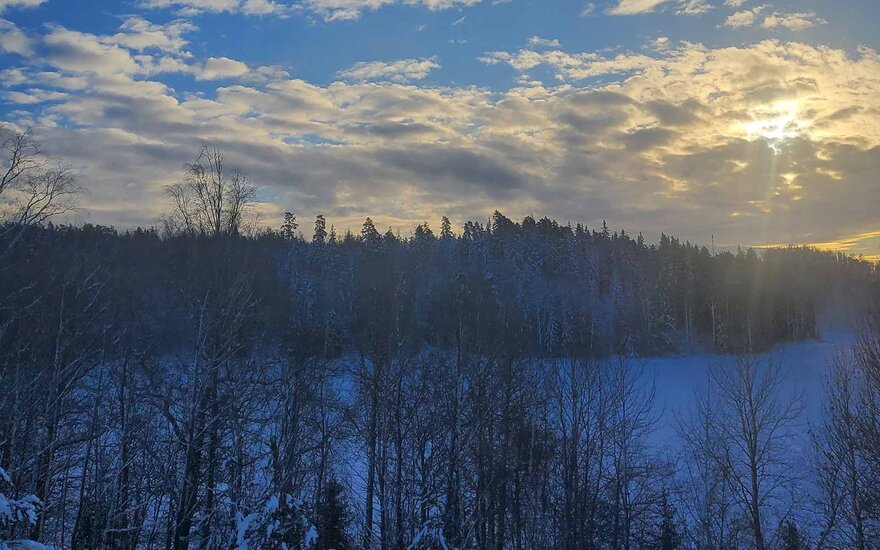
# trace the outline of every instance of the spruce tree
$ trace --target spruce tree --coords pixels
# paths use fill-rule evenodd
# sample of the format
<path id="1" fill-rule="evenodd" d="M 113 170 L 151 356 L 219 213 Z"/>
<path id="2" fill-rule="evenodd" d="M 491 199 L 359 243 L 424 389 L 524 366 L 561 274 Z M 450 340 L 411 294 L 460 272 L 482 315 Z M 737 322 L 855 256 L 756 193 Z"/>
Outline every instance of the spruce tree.
<path id="1" fill-rule="evenodd" d="M 284 222 L 280 229 L 281 236 L 286 240 L 293 240 L 296 236 L 296 231 L 298 227 L 298 223 L 296 221 L 296 216 L 291 212 L 284 212 Z"/>
<path id="2" fill-rule="evenodd" d="M 441 222 L 441 227 L 440 238 L 445 240 L 454 238 L 454 233 L 453 235 L 451 223 L 448 217 L 443 216 Z"/>
<path id="3" fill-rule="evenodd" d="M 657 550 L 677 550 L 682 548 L 682 537 L 679 531 L 679 527 L 676 520 L 677 512 L 675 508 L 669 501 L 667 492 L 664 490 L 661 497 L 660 510 L 660 521 L 656 531 L 654 544 L 651 547 Z"/>
<path id="4" fill-rule="evenodd" d="M 318 535 L 316 550 L 349 550 L 350 547 L 346 531 L 348 518 L 342 486 L 335 480 L 330 480 L 325 487 L 323 497 L 317 509 L 317 521 Z"/>
<path id="5" fill-rule="evenodd" d="M 315 225 L 313 240 L 313 243 L 321 245 L 325 244 L 327 236 L 326 225 L 326 221 L 324 216 L 319 214 L 316 218 Z"/>

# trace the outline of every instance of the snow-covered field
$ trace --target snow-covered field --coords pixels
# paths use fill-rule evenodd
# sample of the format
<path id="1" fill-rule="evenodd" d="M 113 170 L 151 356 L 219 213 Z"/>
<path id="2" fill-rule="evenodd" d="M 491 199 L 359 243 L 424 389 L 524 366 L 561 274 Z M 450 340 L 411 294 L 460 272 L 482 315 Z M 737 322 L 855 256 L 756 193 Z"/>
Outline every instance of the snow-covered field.
<path id="1" fill-rule="evenodd" d="M 654 382 L 656 389 L 655 408 L 657 419 L 654 444 L 662 449 L 673 450 L 680 447 L 676 430 L 679 419 L 688 414 L 695 400 L 695 392 L 704 392 L 712 369 L 721 368 L 733 361 L 731 357 L 707 354 L 677 357 L 651 358 L 644 360 L 644 380 Z M 804 412 L 801 420 L 805 436 L 810 423 L 818 420 L 822 410 L 823 394 L 826 377 L 836 356 L 850 348 L 855 338 L 851 332 L 841 331 L 825 331 L 820 339 L 782 345 L 768 353 L 770 359 L 781 363 L 786 374 L 786 391 L 800 391 L 804 399 Z"/>

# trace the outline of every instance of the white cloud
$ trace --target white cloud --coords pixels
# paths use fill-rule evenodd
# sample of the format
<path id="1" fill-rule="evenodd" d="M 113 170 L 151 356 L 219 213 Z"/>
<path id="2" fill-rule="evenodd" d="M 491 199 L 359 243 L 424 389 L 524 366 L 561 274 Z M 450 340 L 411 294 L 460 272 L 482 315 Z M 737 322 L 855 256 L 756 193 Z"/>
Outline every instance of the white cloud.
<path id="1" fill-rule="evenodd" d="M 48 34 L 43 37 L 43 46 L 47 51 L 46 60 L 58 68 L 75 73 L 106 73 L 135 74 L 139 72 L 140 66 L 127 49 L 111 43 L 105 43 L 97 36 L 67 29 L 57 25 L 50 25 Z"/>
<path id="2" fill-rule="evenodd" d="M 403 5 L 426 8 L 432 11 L 437 11 L 476 5 L 482 0 L 304 0 L 300 2 L 275 0 L 140 0 L 140 6 L 149 9 L 172 9 L 182 16 L 193 16 L 208 12 L 219 13 L 241 13 L 246 15 L 287 17 L 298 11 L 305 10 L 314 14 L 327 21 L 356 20 L 365 12 L 374 11 L 388 5 Z M 494 0 L 493 5 L 510 2 Z M 702 0 L 679 0 L 683 2 Z"/>
<path id="3" fill-rule="evenodd" d="M 560 48 L 562 43 L 557 39 L 545 39 L 538 36 L 531 36 L 528 41 L 528 45 L 538 47 L 556 48 Z"/>
<path id="4" fill-rule="evenodd" d="M 618 0 L 618 3 L 606 12 L 612 15 L 633 15 L 649 13 L 656 11 L 665 4 L 676 4 L 676 13 L 686 15 L 698 15 L 707 12 L 713 7 L 704 0 Z"/>
<path id="5" fill-rule="evenodd" d="M 424 79 L 433 70 L 440 68 L 435 58 L 424 58 L 422 59 L 405 59 L 388 62 L 377 61 L 369 62 L 360 62 L 347 69 L 339 72 L 339 76 L 348 80 L 361 81 L 369 81 L 384 80 L 396 82 L 404 82 Z"/>
<path id="6" fill-rule="evenodd" d="M 241 77 L 248 74 L 249 70 L 247 65 L 243 62 L 225 57 L 210 57 L 204 64 L 201 69 L 196 71 L 195 75 L 198 80 L 215 80 Z"/>
<path id="7" fill-rule="evenodd" d="M 742 6 L 746 3 L 746 0 L 725 0 L 723 5 L 730 7 L 738 8 Z"/>
<path id="8" fill-rule="evenodd" d="M 30 55 L 36 46 L 40 46 L 39 62 L 50 65 L 59 72 L 44 71 L 40 73 L 40 80 L 52 79 L 51 85 L 67 89 L 80 88 L 95 84 L 88 79 L 112 79 L 120 85 L 129 79 L 174 73 L 190 75 L 198 80 L 214 80 L 231 79 L 252 83 L 288 78 L 288 73 L 281 68 L 270 66 L 250 67 L 244 62 L 226 57 L 210 57 L 202 61 L 193 59 L 193 54 L 186 49 L 187 42 L 182 36 L 196 28 L 186 21 L 173 21 L 164 25 L 157 25 L 139 17 L 130 17 L 123 21 L 118 32 L 112 35 L 97 35 L 75 31 L 55 24 L 48 25 L 46 33 L 37 39 L 27 37 L 9 22 L 0 19 L 0 49 Z M 156 82 L 142 82 L 143 85 L 163 86 Z"/>
<path id="9" fill-rule="evenodd" d="M 819 17 L 813 12 L 806 12 L 784 13 L 776 12 L 767 16 L 762 23 L 762 27 L 770 29 L 782 27 L 794 31 L 804 30 L 818 25 L 827 23 L 827 21 Z"/>
<path id="10" fill-rule="evenodd" d="M 804 30 L 827 22 L 813 12 L 801 12 L 789 13 L 775 12 L 763 15 L 769 6 L 761 5 L 754 8 L 736 12 L 726 18 L 724 25 L 733 28 L 743 28 L 750 27 L 761 21 L 761 27 L 768 29 L 784 28 L 793 31 Z"/>
<path id="11" fill-rule="evenodd" d="M 46 2 L 46 0 L 0 0 L 0 13 L 4 12 L 7 8 L 34 8 L 39 6 Z"/>
<path id="12" fill-rule="evenodd" d="M 617 5 L 610 9 L 608 13 L 615 15 L 633 15 L 653 12 L 662 4 L 668 0 L 619 0 Z"/>
<path id="13" fill-rule="evenodd" d="M 728 16 L 725 21 L 725 26 L 733 28 L 740 28 L 753 26 L 762 8 L 759 7 L 754 9 L 738 11 Z"/>
<path id="14" fill-rule="evenodd" d="M 555 70 L 557 78 L 561 81 L 578 81 L 597 76 L 626 74 L 645 70 L 657 66 L 661 62 L 658 58 L 641 54 L 624 53 L 609 59 L 593 52 L 587 53 L 569 53 L 557 50 L 541 51 L 522 49 L 516 52 L 490 52 L 480 58 L 480 61 L 489 65 L 506 64 L 519 71 L 528 71 L 540 65 L 546 65 Z"/>
<path id="15" fill-rule="evenodd" d="M 298 9 L 295 4 L 289 4 L 273 0 L 140 0 L 140 6 L 147 9 L 172 9 L 182 16 L 194 16 L 206 13 L 240 13 L 252 16 L 272 16 L 287 17 Z"/>
<path id="16" fill-rule="evenodd" d="M 327 21 L 358 19 L 363 12 L 377 10 L 384 6 L 394 4 L 423 7 L 433 11 L 437 11 L 478 4 L 482 0 L 304 0 L 304 6 L 322 17 Z"/>
<path id="17" fill-rule="evenodd" d="M 31 39 L 13 23 L 10 21 L 0 18 L 0 52 L 13 53 L 26 56 L 32 52 L 33 44 Z"/>
<path id="18" fill-rule="evenodd" d="M 24 91 L 4 91 L 0 97 L 7 102 L 22 105 L 33 105 L 48 102 L 65 100 L 69 95 L 62 92 L 43 90 L 45 89 L 32 88 Z"/>
<path id="19" fill-rule="evenodd" d="M 241 6 L 240 0 L 141 0 L 140 4 L 142 8 L 153 9 L 175 9 L 183 15 L 194 15 L 205 12 L 234 12 L 239 10 Z"/>
<path id="20" fill-rule="evenodd" d="M 580 17 L 587 17 L 595 13 L 596 9 L 596 5 L 592 2 L 588 2 L 581 10 Z"/>
<path id="21" fill-rule="evenodd" d="M 125 19 L 120 28 L 120 32 L 108 38 L 106 42 L 114 44 L 138 51 L 142 51 L 154 48 L 161 51 L 176 54 L 185 54 L 184 49 L 188 43 L 182 35 L 198 30 L 191 22 L 183 20 L 173 21 L 164 25 L 154 24 L 139 16 L 133 16 Z"/>
<path id="22" fill-rule="evenodd" d="M 685 15 L 699 15 L 710 11 L 713 7 L 705 0 L 680 0 L 677 13 Z"/>
<path id="23" fill-rule="evenodd" d="M 241 6 L 241 12 L 246 15 L 263 16 L 273 15 L 283 17 L 289 16 L 292 12 L 296 10 L 295 6 L 290 6 L 279 3 L 274 0 L 244 0 Z"/>

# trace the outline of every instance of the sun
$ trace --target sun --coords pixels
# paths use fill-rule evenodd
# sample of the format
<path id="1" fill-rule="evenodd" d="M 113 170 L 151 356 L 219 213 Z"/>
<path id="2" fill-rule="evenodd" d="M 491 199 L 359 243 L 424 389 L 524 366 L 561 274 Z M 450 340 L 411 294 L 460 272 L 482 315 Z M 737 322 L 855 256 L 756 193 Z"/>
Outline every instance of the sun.
<path id="1" fill-rule="evenodd" d="M 770 107 L 759 110 L 754 113 L 755 120 L 744 125 L 745 132 L 750 139 L 761 138 L 766 140 L 775 153 L 779 153 L 782 143 L 801 134 L 806 127 L 806 123 L 798 117 L 799 106 L 797 101 L 786 101 L 777 103 Z"/>

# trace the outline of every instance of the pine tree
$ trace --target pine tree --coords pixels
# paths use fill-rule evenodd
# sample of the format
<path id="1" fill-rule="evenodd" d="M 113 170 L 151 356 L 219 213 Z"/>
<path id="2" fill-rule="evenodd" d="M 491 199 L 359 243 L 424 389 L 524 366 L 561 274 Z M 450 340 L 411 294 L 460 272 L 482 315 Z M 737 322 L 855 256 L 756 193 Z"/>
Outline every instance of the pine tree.
<path id="1" fill-rule="evenodd" d="M 454 235 L 452 231 L 451 223 L 448 217 L 443 216 L 441 222 L 441 227 L 440 238 L 445 240 L 454 238 Z"/>
<path id="2" fill-rule="evenodd" d="M 430 240 L 434 238 L 434 235 L 427 222 L 422 223 L 424 224 L 419 225 L 415 228 L 413 237 L 416 242 L 420 242 L 426 240 Z"/>
<path id="3" fill-rule="evenodd" d="M 293 240 L 296 236 L 296 231 L 298 227 L 298 223 L 296 221 L 296 216 L 291 212 L 284 212 L 284 222 L 281 227 L 280 232 L 281 236 L 286 240 Z"/>
<path id="4" fill-rule="evenodd" d="M 808 546 L 802 538 L 799 530 L 793 522 L 789 521 L 782 527 L 782 534 L 780 538 L 781 548 L 783 550 L 807 550 Z"/>
<path id="5" fill-rule="evenodd" d="M 669 501 L 667 492 L 664 490 L 661 498 L 660 509 L 660 522 L 657 528 L 654 542 L 652 546 L 655 550 L 677 550 L 682 547 L 682 539 L 677 522 L 677 512 L 675 508 Z"/>
<path id="6" fill-rule="evenodd" d="M 375 245 L 379 243 L 381 239 L 381 237 L 374 224 L 371 218 L 367 217 L 362 227 L 361 236 L 363 242 L 368 245 Z"/>
<path id="7" fill-rule="evenodd" d="M 327 236 L 326 225 L 326 221 L 324 215 L 319 214 L 316 218 L 315 225 L 313 240 L 313 243 L 321 245 L 325 244 Z"/>
<path id="8" fill-rule="evenodd" d="M 335 480 L 330 480 L 325 487 L 324 494 L 317 510 L 317 521 L 318 535 L 316 550 L 349 550 L 350 547 L 346 531 L 348 518 L 342 486 Z"/>

